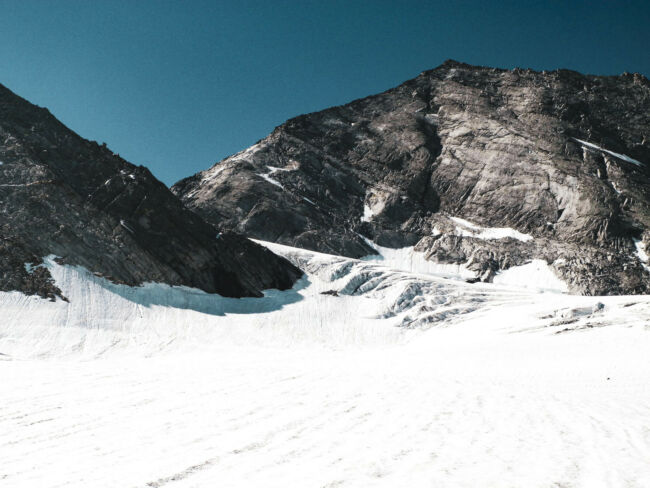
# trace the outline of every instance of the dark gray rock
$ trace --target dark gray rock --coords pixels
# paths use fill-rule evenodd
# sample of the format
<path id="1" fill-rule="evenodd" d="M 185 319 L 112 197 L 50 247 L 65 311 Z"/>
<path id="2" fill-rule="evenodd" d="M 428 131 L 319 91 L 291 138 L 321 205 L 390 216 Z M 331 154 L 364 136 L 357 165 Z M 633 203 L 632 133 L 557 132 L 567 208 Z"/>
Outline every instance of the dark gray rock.
<path id="1" fill-rule="evenodd" d="M 220 228 L 231 229 L 253 237 L 324 252 L 360 257 L 375 252 L 361 236 L 387 247 L 416 246 L 431 259 L 444 262 L 469 262 L 487 282 L 499 270 L 537 258 L 545 259 L 575 292 L 590 294 L 648 293 L 650 275 L 636 253 L 635 239 L 650 245 L 650 134 L 650 81 L 641 75 L 594 76 L 563 70 L 548 72 L 483 68 L 450 61 L 386 92 L 341 106 L 291 119 L 254 146 L 180 182 L 171 188 L 190 208 Z M 510 227 L 535 237 L 526 243 L 515 239 L 488 240 L 456 235 L 451 217 L 460 217 L 485 227 Z M 431 236 L 435 225 L 448 229 L 442 236 Z"/>
<path id="2" fill-rule="evenodd" d="M 260 296 L 262 288 L 289 288 L 301 273 L 293 265 L 260 246 L 232 233 L 224 233 L 217 239 L 217 230 L 194 213 L 187 210 L 175 196 L 145 168 L 132 165 L 102 145 L 83 139 L 65 127 L 45 109 L 32 105 L 0 85 L 0 287 L 1 291 L 16 290 L 52 298 L 60 294 L 45 268 L 39 266 L 44 256 L 57 255 L 62 263 L 80 265 L 113 281 L 133 285 L 149 281 L 188 286 L 227 296 Z"/>

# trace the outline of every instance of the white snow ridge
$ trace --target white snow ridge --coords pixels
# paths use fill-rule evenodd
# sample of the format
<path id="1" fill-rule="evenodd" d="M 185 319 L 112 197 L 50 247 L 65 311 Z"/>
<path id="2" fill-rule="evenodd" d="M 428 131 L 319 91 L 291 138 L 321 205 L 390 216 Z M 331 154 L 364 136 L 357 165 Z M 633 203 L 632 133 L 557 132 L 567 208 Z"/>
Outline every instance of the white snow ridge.
<path id="1" fill-rule="evenodd" d="M 136 288 L 113 284 L 78 267 L 60 266 L 50 257 L 44 261 L 68 301 L 53 302 L 15 292 L 0 292 L 0 487 L 26 487 L 358 487 L 650 487 L 650 360 L 650 296 L 589 297 L 538 293 L 515 286 L 463 282 L 440 277 L 434 268 L 427 274 L 396 269 L 392 264 L 419 263 L 407 249 L 377 262 L 337 257 L 266 243 L 307 273 L 290 291 L 268 290 L 262 299 L 228 299 L 187 288 L 153 284 Z"/>

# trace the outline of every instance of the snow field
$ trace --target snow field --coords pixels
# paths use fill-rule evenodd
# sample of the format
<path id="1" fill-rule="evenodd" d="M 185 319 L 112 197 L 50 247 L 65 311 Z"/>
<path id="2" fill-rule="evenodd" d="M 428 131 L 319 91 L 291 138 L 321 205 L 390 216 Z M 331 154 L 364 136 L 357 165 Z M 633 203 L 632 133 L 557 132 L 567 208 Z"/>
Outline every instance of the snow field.
<path id="1" fill-rule="evenodd" d="M 473 284 L 392 269 L 385 263 L 353 260 L 274 245 L 268 246 L 304 268 L 306 275 L 291 291 L 269 291 L 263 299 L 224 299 L 189 289 L 150 284 L 137 289 L 111 284 L 80 269 L 45 261 L 70 303 L 47 301 L 14 293 L 0 293 L 0 397 L 0 487 L 205 487 L 209 486 L 322 487 L 639 487 L 650 486 L 650 374 L 649 297 L 579 297 L 563 294 L 542 294 L 499 285 Z"/>

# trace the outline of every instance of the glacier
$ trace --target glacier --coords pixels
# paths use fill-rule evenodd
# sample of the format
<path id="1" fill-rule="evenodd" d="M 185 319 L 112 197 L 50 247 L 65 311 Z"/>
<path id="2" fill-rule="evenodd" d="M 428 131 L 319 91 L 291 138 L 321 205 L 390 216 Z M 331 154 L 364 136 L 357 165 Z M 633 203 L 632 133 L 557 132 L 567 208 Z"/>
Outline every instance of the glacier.
<path id="1" fill-rule="evenodd" d="M 114 284 L 79 267 L 57 265 L 52 255 L 44 261 L 67 300 L 49 301 L 15 292 L 0 293 L 0 397 L 0 484 L 3 488 L 43 486 L 82 487 L 326 486 L 547 487 L 650 486 L 650 361 L 650 296 L 588 297 L 523 288 L 520 283 L 470 284 L 440 275 L 436 269 L 420 269 L 407 250 L 381 260 L 357 260 L 264 243 L 306 272 L 291 291 L 267 290 L 263 298 L 228 299 L 189 288 L 150 283 L 137 288 Z"/>

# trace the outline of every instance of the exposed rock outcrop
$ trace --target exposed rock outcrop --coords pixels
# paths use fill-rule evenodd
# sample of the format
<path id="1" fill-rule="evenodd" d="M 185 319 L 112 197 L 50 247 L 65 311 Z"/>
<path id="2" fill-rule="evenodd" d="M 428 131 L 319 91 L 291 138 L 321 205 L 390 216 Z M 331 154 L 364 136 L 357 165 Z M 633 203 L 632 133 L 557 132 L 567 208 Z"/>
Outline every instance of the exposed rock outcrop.
<path id="1" fill-rule="evenodd" d="M 128 163 L 105 147 L 83 139 L 65 127 L 45 109 L 34 106 L 0 85 L 0 272 L 0 291 L 16 290 L 51 298 L 60 294 L 45 268 L 39 266 L 44 256 L 55 255 L 64 263 L 79 265 L 117 282 L 135 285 L 150 281 L 189 286 L 228 296 L 260 296 L 262 288 L 289 288 L 301 273 L 286 260 L 238 235 L 223 232 L 217 239 L 217 230 L 194 213 L 187 210 L 177 198 L 145 168 Z"/>
<path id="2" fill-rule="evenodd" d="M 194 211 L 222 229 L 232 229 L 252 237 L 356 258 L 374 252 L 364 237 L 386 247 L 415 246 L 434 261 L 469 263 L 483 280 L 490 281 L 495 272 L 537 258 L 545 259 L 575 292 L 590 294 L 648 293 L 650 276 L 636 245 L 650 243 L 650 81 L 641 75 L 591 76 L 565 70 L 546 72 L 484 68 L 450 61 L 386 92 L 337 107 L 291 119 L 254 146 L 176 184 L 172 189 Z M 459 217 L 484 227 L 512 228 L 533 238 L 527 241 L 511 238 L 487 239 L 458 232 L 452 217 Z"/>

